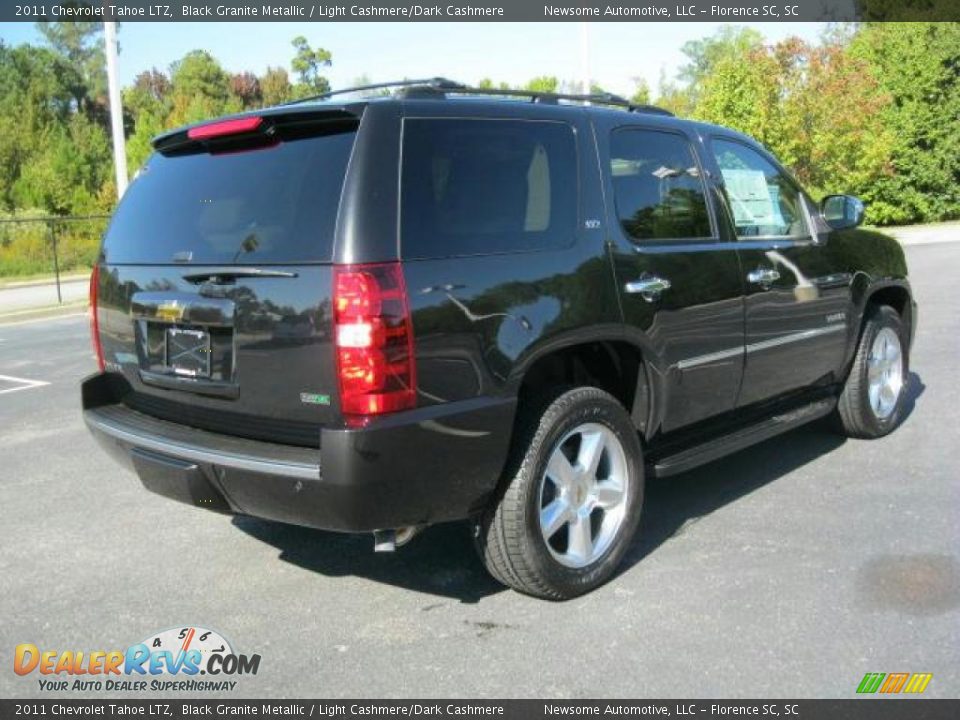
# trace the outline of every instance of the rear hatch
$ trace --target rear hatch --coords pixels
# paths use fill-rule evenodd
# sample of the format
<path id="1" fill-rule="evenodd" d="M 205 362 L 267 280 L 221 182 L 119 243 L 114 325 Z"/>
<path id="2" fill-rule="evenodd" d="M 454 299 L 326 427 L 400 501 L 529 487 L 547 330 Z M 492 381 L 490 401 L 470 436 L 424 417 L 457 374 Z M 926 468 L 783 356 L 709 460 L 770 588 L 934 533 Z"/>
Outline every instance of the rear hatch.
<path id="1" fill-rule="evenodd" d="M 128 189 L 105 235 L 97 285 L 97 317 L 104 364 L 108 371 L 122 373 L 131 387 L 122 402 L 143 413 L 211 431 L 293 445 L 319 446 L 321 427 L 337 417 L 336 375 L 331 298 L 333 244 L 341 193 L 359 119 L 345 110 L 299 111 L 215 122 L 162 136 L 155 143 L 157 150 Z"/>

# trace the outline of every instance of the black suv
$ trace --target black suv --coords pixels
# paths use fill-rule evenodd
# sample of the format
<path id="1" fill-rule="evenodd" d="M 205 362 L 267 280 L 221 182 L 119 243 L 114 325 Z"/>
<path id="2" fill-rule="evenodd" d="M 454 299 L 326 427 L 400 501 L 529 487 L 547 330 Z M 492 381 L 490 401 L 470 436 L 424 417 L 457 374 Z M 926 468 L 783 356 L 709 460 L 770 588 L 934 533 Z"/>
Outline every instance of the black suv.
<path id="1" fill-rule="evenodd" d="M 329 96 L 192 126 L 157 137 L 155 152 L 126 193 L 105 236 L 91 282 L 92 331 L 100 371 L 82 384 L 85 421 L 106 450 L 135 470 L 148 490 L 201 507 L 338 531 L 374 532 L 377 549 L 392 549 L 431 523 L 470 519 L 481 558 L 495 578 L 518 590 L 545 598 L 566 599 L 594 588 L 612 576 L 639 524 L 645 478 L 673 475 L 828 414 L 844 434 L 866 439 L 887 435 L 901 419 L 916 312 L 902 250 L 892 238 L 858 229 L 864 206 L 853 196 L 828 196 L 818 207 L 760 143 L 728 129 L 674 118 L 658 108 L 632 106 L 617 98 L 492 92 L 434 80 L 400 83 L 391 96 L 339 102 Z"/>

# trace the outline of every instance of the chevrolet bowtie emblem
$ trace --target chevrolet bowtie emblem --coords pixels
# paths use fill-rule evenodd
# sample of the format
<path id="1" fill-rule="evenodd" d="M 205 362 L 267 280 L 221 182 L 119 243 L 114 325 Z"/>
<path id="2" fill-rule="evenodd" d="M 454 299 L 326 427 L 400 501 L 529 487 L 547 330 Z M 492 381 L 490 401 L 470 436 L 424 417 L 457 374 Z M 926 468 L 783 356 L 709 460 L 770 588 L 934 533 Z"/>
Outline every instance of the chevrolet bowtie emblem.
<path id="1" fill-rule="evenodd" d="M 163 303 L 158 305 L 156 311 L 156 315 L 158 318 L 173 322 L 179 321 L 183 318 L 185 307 L 175 302 Z"/>

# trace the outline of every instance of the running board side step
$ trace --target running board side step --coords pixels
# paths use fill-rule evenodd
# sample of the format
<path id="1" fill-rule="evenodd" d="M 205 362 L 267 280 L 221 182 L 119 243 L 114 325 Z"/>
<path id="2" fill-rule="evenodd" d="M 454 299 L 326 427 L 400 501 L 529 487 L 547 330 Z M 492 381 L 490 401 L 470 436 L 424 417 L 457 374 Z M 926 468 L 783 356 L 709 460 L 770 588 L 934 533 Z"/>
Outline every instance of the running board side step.
<path id="1" fill-rule="evenodd" d="M 653 477 L 667 477 L 684 472 L 790 430 L 827 415 L 833 410 L 837 402 L 836 398 L 826 398 L 778 415 L 671 455 L 658 458 L 646 469 Z"/>

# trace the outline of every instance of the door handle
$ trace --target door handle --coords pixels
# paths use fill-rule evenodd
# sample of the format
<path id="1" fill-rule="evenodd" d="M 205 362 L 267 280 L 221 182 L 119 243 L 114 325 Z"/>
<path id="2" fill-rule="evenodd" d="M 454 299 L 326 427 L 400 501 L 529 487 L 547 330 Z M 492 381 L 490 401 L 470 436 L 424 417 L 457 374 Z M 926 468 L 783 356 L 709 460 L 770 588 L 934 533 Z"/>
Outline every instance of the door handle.
<path id="1" fill-rule="evenodd" d="M 747 274 L 747 280 L 751 283 L 767 287 L 781 277 L 779 272 L 777 270 L 766 268 L 759 268 Z"/>
<path id="2" fill-rule="evenodd" d="M 626 292 L 632 294 L 639 294 L 648 302 L 652 302 L 658 299 L 662 292 L 671 288 L 671 284 L 669 280 L 655 276 L 645 276 L 640 279 L 626 283 L 625 288 Z"/>

